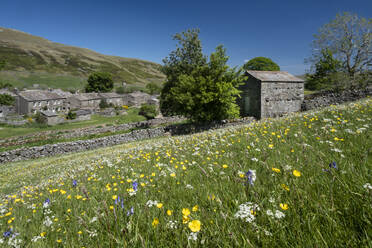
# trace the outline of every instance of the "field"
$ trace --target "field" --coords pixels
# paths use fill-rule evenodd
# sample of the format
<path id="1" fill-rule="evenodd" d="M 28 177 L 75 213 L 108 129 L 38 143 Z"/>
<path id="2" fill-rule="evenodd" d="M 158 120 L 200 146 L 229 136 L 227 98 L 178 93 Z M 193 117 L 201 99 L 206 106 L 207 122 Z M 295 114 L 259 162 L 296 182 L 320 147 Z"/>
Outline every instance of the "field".
<path id="1" fill-rule="evenodd" d="M 4 235 L 0 239 L 3 246 L 20 247 L 249 247 L 372 247 L 372 222 L 371 134 L 372 100 L 366 99 L 361 101 L 314 111 L 294 114 L 284 118 L 263 120 L 249 125 L 185 136 L 165 138 L 138 142 L 92 151 L 50 158 L 0 165 L 0 191 L 2 195 L 0 206 L 0 228 Z"/>

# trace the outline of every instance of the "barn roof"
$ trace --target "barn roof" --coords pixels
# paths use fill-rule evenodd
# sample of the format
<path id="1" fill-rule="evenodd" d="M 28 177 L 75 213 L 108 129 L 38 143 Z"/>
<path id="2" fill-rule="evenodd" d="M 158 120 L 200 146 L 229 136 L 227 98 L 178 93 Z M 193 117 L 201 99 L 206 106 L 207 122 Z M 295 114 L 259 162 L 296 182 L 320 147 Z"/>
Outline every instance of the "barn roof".
<path id="1" fill-rule="evenodd" d="M 66 97 L 54 92 L 43 90 L 28 90 L 24 91 L 21 91 L 17 94 L 28 101 L 40 101 L 61 99 L 65 99 Z"/>
<path id="2" fill-rule="evenodd" d="M 304 82 L 304 80 L 300 78 L 294 76 L 287 72 L 283 71 L 254 71 L 248 70 L 247 73 L 252 76 L 261 81 L 266 82 Z"/>
<path id="3" fill-rule="evenodd" d="M 118 94 L 114 92 L 109 92 L 107 93 L 99 93 L 100 96 L 106 99 L 115 98 L 123 98 L 123 95 Z"/>
<path id="4" fill-rule="evenodd" d="M 77 93 L 79 94 L 75 94 L 71 96 L 81 101 L 85 101 L 101 99 L 101 96 L 97 93 Z"/>

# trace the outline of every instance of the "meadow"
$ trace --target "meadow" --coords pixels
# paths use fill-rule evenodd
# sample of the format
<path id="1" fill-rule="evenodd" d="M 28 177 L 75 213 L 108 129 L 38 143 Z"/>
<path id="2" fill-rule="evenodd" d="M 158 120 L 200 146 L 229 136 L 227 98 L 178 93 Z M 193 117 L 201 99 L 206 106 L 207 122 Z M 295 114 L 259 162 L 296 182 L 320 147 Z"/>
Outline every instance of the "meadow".
<path id="1" fill-rule="evenodd" d="M 5 247 L 266 247 L 372 247 L 372 217 L 371 138 L 372 99 L 365 100 L 292 115 L 278 119 L 267 119 L 248 125 L 205 132 L 198 134 L 149 140 L 86 152 L 55 157 L 0 165 L 0 190 L 1 194 L 0 213 L 1 245 Z"/>

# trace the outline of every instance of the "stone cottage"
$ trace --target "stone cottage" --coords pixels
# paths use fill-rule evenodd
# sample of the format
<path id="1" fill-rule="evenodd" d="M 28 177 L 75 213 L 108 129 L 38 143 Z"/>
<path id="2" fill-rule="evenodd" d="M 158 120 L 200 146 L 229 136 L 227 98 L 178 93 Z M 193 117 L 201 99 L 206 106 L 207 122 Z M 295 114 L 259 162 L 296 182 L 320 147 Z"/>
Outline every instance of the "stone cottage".
<path id="1" fill-rule="evenodd" d="M 103 100 L 104 98 L 109 105 L 111 103 L 116 106 L 120 106 L 124 105 L 124 99 L 125 95 L 118 94 L 116 93 L 111 92 L 107 93 L 99 93 L 99 94 L 102 98 Z"/>
<path id="2" fill-rule="evenodd" d="M 18 114 L 25 114 L 34 113 L 42 111 L 47 111 L 56 112 L 67 111 L 65 103 L 66 96 L 58 94 L 58 93 L 46 90 L 28 90 L 22 91 L 17 92 L 18 97 L 17 106 L 16 106 Z"/>
<path id="3" fill-rule="evenodd" d="M 93 109 L 98 109 L 102 98 L 98 93 L 77 93 L 67 98 L 67 101 L 71 109 L 90 109 L 95 110 Z"/>
<path id="4" fill-rule="evenodd" d="M 49 111 L 41 111 L 41 116 L 42 122 L 48 125 L 54 125 L 59 124 L 65 122 L 65 117 L 55 112 Z"/>
<path id="5" fill-rule="evenodd" d="M 240 107 L 241 116 L 253 116 L 257 118 L 277 117 L 292 112 L 300 111 L 304 96 L 304 80 L 303 80 L 283 71 L 245 71 L 248 78 L 246 82 L 239 87 L 241 97 L 237 99 L 237 102 Z"/>
<path id="6" fill-rule="evenodd" d="M 136 107 L 143 105 L 141 104 L 147 103 L 148 99 L 149 101 L 151 97 L 149 94 L 143 92 L 137 91 L 129 94 L 127 94 L 127 105 L 132 106 L 138 106 Z"/>

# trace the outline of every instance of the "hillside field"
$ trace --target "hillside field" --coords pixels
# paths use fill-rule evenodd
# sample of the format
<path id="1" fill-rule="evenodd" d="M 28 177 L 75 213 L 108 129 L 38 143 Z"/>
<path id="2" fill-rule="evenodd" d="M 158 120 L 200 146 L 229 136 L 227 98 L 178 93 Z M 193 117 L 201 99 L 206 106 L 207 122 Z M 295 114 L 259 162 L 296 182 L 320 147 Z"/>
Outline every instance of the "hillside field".
<path id="1" fill-rule="evenodd" d="M 6 247 L 106 247 L 372 247 L 372 167 L 371 146 L 372 100 L 368 98 L 357 102 L 306 112 L 293 114 L 284 118 L 264 120 L 248 125 L 205 132 L 199 134 L 142 141 L 98 150 L 55 157 L 0 165 L 0 229 L 3 234 L 0 238 L 0 243 Z"/>

